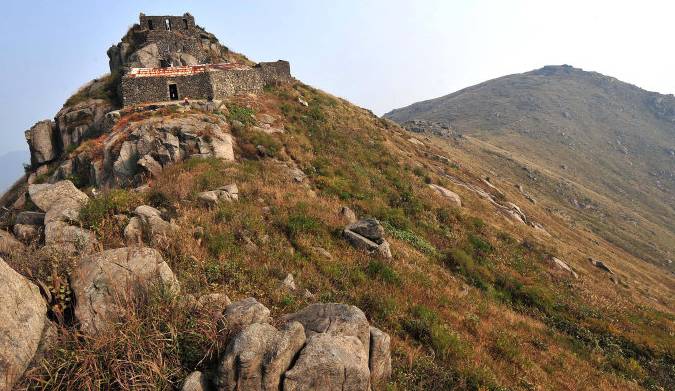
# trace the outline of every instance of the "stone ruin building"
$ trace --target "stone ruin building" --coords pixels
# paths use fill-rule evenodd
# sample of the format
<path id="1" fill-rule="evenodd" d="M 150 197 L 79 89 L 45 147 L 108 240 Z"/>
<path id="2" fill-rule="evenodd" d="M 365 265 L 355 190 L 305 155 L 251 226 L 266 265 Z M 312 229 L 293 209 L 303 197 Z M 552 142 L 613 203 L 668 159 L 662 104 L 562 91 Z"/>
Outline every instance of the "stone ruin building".
<path id="1" fill-rule="evenodd" d="M 109 50 L 111 73 L 121 75 L 120 90 L 123 106 L 142 103 L 189 99 L 220 99 L 239 93 L 260 91 L 266 85 L 291 80 L 290 67 L 287 61 L 265 62 L 254 64 L 235 62 L 228 58 L 228 49 L 219 44 L 214 36 L 196 25 L 193 16 L 187 13 L 182 16 L 147 16 L 141 13 L 138 24 L 134 25 L 122 42 Z"/>

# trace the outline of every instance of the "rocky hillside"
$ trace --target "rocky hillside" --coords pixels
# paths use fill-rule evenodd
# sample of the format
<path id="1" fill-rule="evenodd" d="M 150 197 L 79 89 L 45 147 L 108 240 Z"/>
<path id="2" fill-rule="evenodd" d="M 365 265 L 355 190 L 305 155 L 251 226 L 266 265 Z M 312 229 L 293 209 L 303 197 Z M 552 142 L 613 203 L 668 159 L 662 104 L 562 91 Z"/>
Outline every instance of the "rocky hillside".
<path id="1" fill-rule="evenodd" d="M 643 260 L 671 267 L 675 254 L 675 97 L 649 92 L 607 76 L 566 66 L 548 66 L 535 71 L 499 78 L 441 97 L 392 111 L 384 116 L 398 122 L 425 121 L 449 127 L 455 135 L 465 136 L 464 144 L 475 155 L 484 156 L 486 167 L 516 183 L 526 185 L 554 202 L 555 206 L 573 222 L 582 225 Z M 434 133 L 433 128 L 427 125 L 428 133 Z"/>
<path id="2" fill-rule="evenodd" d="M 115 91 L 115 78 L 91 82 L 51 121 L 40 122 L 28 132 L 33 164 L 26 180 L 4 196 L 0 250 L 0 389 L 366 390 L 373 389 L 672 389 L 674 325 L 672 279 L 650 266 L 637 271 L 607 259 L 609 254 L 632 256 L 590 232 L 578 232 L 517 192 L 484 179 L 479 165 L 461 163 L 445 149 L 357 106 L 296 81 L 269 86 L 259 94 L 238 95 L 224 101 L 155 104 L 118 108 L 108 94 Z M 597 247 L 577 249 L 578 240 L 598 242 Z"/>

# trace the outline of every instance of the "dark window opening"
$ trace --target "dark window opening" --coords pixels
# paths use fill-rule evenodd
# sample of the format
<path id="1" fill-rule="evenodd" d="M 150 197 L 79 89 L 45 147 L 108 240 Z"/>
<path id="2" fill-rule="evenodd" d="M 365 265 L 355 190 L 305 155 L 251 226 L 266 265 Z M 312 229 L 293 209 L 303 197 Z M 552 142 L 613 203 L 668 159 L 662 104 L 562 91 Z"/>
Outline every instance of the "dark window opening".
<path id="1" fill-rule="evenodd" d="M 178 94 L 177 84 L 169 84 L 169 94 L 170 100 L 177 100 L 179 99 Z"/>
<path id="2" fill-rule="evenodd" d="M 171 31 L 171 23 L 170 19 L 166 18 L 168 19 L 165 19 L 165 23 L 166 29 L 167 31 Z"/>
<path id="3" fill-rule="evenodd" d="M 185 30 L 189 29 L 188 22 L 189 21 L 185 18 L 183 18 L 184 29 L 187 29 Z"/>
<path id="4" fill-rule="evenodd" d="M 148 20 L 148 29 L 150 30 L 154 30 L 153 20 L 152 22 L 152 20 Z"/>
<path id="5" fill-rule="evenodd" d="M 162 59 L 161 61 L 160 59 L 160 67 L 165 68 L 172 66 L 171 65 L 171 63 L 167 60 Z"/>

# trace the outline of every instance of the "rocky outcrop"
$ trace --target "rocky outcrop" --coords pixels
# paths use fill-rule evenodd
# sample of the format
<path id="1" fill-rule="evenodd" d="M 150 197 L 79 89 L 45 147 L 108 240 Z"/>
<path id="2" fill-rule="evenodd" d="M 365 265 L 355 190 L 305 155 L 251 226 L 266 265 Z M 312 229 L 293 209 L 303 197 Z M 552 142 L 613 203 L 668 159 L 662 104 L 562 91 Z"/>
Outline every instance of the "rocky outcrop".
<path id="1" fill-rule="evenodd" d="M 82 258 L 77 267 L 71 275 L 71 286 L 76 299 L 75 315 L 80 324 L 80 328 L 86 333 L 93 334 L 103 331 L 124 312 L 127 305 L 143 298 L 156 283 L 171 291 L 178 292 L 178 283 L 173 273 L 158 251 L 150 248 L 119 248 L 98 253 Z"/>
<path id="2" fill-rule="evenodd" d="M 453 203 L 458 208 L 462 206 L 461 198 L 455 193 L 441 186 L 434 184 L 429 184 L 428 186 L 433 190 L 434 190 L 439 194 Z"/>
<path id="3" fill-rule="evenodd" d="M 69 224 L 79 221 L 79 211 L 88 200 L 88 196 L 76 188 L 72 182 L 66 180 L 51 184 L 37 184 L 28 186 L 28 193 L 32 202 L 45 213 L 44 218 L 45 245 L 54 247 L 68 253 L 88 253 L 94 251 L 99 245 L 94 234 L 90 231 L 74 225 Z"/>
<path id="4" fill-rule="evenodd" d="M 343 235 L 354 247 L 365 250 L 372 253 L 377 253 L 386 258 L 391 258 L 391 252 L 389 244 L 384 238 L 384 229 L 381 225 L 378 220 L 370 218 L 360 220 L 354 223 L 347 225 L 343 231 Z"/>
<path id="5" fill-rule="evenodd" d="M 210 389 L 208 379 L 203 373 L 199 371 L 195 371 L 190 374 L 186 379 L 183 384 L 181 391 L 207 391 Z"/>
<path id="6" fill-rule="evenodd" d="M 191 113 L 177 118 L 152 117 L 131 123 L 125 129 L 111 135 L 104 143 L 104 160 L 102 164 L 104 170 L 102 182 L 108 185 L 138 185 L 146 178 L 157 176 L 166 166 L 190 157 L 212 157 L 228 161 L 234 160 L 233 142 L 228 123 L 219 117 Z"/>
<path id="7" fill-rule="evenodd" d="M 356 223 L 358 220 L 356 213 L 353 210 L 346 206 L 342 206 L 339 211 L 339 215 L 344 219 L 350 224 Z"/>
<path id="8" fill-rule="evenodd" d="M 31 164 L 35 166 L 49 162 L 55 159 L 59 153 L 59 147 L 57 143 L 56 132 L 56 124 L 50 120 L 45 120 L 37 123 L 24 133 L 28 144 L 31 156 Z"/>
<path id="9" fill-rule="evenodd" d="M 102 133 L 109 130 L 104 126 L 105 115 L 114 109 L 109 101 L 101 99 L 90 99 L 71 106 L 67 106 L 60 110 L 55 117 L 57 126 L 59 146 L 61 151 L 67 151 L 73 146 L 79 145 L 89 133 L 92 135 Z"/>
<path id="10" fill-rule="evenodd" d="M 27 368 L 37 351 L 44 331 L 48 322 L 46 315 L 47 307 L 37 287 L 15 271 L 0 258 L 0 319 L 3 319 L 0 323 L 0 390 L 11 390 Z"/>
<path id="11" fill-rule="evenodd" d="M 600 260 L 592 258 L 589 258 L 589 260 L 593 266 L 610 274 L 615 274 L 613 270 L 604 262 Z"/>
<path id="12" fill-rule="evenodd" d="M 235 327 L 239 330 L 230 341 L 220 361 L 214 383 L 219 391 L 248 390 L 276 391 L 280 389 L 287 390 L 370 390 L 371 386 L 380 387 L 386 383 L 391 373 L 390 340 L 387 334 L 369 325 L 364 313 L 354 306 L 334 303 L 315 304 L 283 318 L 284 325 L 280 330 L 269 324 L 269 311 L 254 299 L 250 298 L 231 304 L 225 311 L 226 316 L 236 321 L 226 322 L 226 327 Z"/>

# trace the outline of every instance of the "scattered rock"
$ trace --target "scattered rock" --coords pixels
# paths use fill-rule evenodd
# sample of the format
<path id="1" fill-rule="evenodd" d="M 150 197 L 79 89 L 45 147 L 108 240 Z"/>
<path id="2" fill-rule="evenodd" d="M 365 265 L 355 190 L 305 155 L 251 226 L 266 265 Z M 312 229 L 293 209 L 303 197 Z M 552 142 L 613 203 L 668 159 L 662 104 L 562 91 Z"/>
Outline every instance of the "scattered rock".
<path id="1" fill-rule="evenodd" d="M 293 275 L 289 273 L 285 278 L 282 283 L 282 287 L 287 290 L 291 291 L 295 291 L 296 290 L 296 286 L 295 284 Z"/>
<path id="2" fill-rule="evenodd" d="M 389 244 L 384 238 L 384 229 L 376 219 L 363 219 L 351 224 L 347 225 L 343 231 L 343 235 L 354 247 L 362 249 L 372 253 L 376 252 L 385 258 L 391 258 L 392 256 Z"/>
<path id="3" fill-rule="evenodd" d="M 370 374 L 368 366 L 368 358 L 359 339 L 353 336 L 343 335 L 319 334 L 308 338 L 307 342 L 295 364 L 285 375 L 284 386 L 284 391 L 327 390 L 361 391 L 370 389 Z"/>
<path id="4" fill-rule="evenodd" d="M 565 262 L 555 257 L 552 257 L 551 260 L 555 266 L 556 265 L 559 268 L 567 272 L 571 275 L 576 279 L 578 278 L 578 274 Z"/>
<path id="5" fill-rule="evenodd" d="M 77 267 L 71 275 L 71 286 L 76 299 L 75 315 L 80 323 L 80 327 L 85 333 L 94 334 L 103 331 L 125 311 L 125 307 L 132 301 L 139 299 L 155 284 L 159 283 L 174 292 L 178 291 L 179 287 L 177 279 L 158 251 L 150 248 L 135 248 L 131 247 L 108 250 L 82 258 Z"/>
<path id="6" fill-rule="evenodd" d="M 210 389 L 208 380 L 204 374 L 199 371 L 195 371 L 190 374 L 186 379 L 183 384 L 181 391 L 207 391 Z"/>
<path id="7" fill-rule="evenodd" d="M 358 220 L 355 212 L 348 207 L 346 206 L 342 206 L 339 212 L 340 214 L 349 224 L 356 223 Z"/>
<path id="8" fill-rule="evenodd" d="M 328 260 L 332 260 L 333 258 L 330 252 L 325 249 L 321 247 L 312 247 L 312 251 L 318 255 Z"/>
<path id="9" fill-rule="evenodd" d="M 224 186 L 214 190 L 202 192 L 197 195 L 198 200 L 203 204 L 209 207 L 215 206 L 222 202 L 230 202 L 238 200 L 239 193 L 238 188 L 236 184 L 229 184 L 231 185 Z"/>
<path id="10" fill-rule="evenodd" d="M 269 309 L 260 303 L 253 297 L 235 302 L 227 306 L 223 314 L 223 323 L 226 329 L 231 333 L 233 333 L 243 329 L 247 326 L 256 323 L 267 323 L 270 319 L 270 313 Z"/>
<path id="11" fill-rule="evenodd" d="M 256 119 L 259 123 L 264 124 L 270 125 L 274 123 L 276 119 L 271 115 L 264 113 L 260 113 L 256 115 Z"/>
<path id="12" fill-rule="evenodd" d="M 0 257 L 0 317 L 2 321 L 0 325 L 0 390 L 11 390 L 27 368 L 37 351 L 47 323 L 47 307 L 37 287 L 10 267 Z"/>
<path id="13" fill-rule="evenodd" d="M 613 270 L 607 265 L 602 261 L 593 258 L 589 258 L 589 260 L 593 266 L 594 266 L 602 270 L 611 274 L 615 274 Z"/>
<path id="14" fill-rule="evenodd" d="M 303 99 L 302 97 L 298 97 L 298 102 L 302 105 L 306 107 L 310 106 L 309 105 L 308 102 Z"/>
<path id="15" fill-rule="evenodd" d="M 441 186 L 434 184 L 429 184 L 428 186 L 435 191 L 452 202 L 458 208 L 462 206 L 461 198 L 455 193 Z"/>

